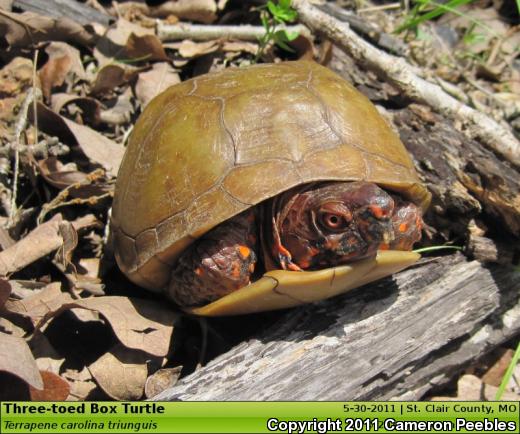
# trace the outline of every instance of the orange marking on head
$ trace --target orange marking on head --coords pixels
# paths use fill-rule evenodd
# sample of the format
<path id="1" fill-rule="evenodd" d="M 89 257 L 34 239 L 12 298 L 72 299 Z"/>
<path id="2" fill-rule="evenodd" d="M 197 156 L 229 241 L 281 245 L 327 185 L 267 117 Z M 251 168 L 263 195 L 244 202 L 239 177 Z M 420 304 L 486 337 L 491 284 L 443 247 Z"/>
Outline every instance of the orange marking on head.
<path id="1" fill-rule="evenodd" d="M 246 246 L 241 245 L 238 247 L 239 253 L 243 259 L 247 259 L 250 255 L 251 254 L 251 250 Z"/>
<path id="2" fill-rule="evenodd" d="M 379 249 L 382 250 L 389 250 L 389 244 L 383 243 L 379 245 Z"/>
<path id="3" fill-rule="evenodd" d="M 199 276 L 202 276 L 204 274 L 204 270 L 200 267 L 199 267 L 195 269 L 195 273 Z"/>
<path id="4" fill-rule="evenodd" d="M 306 260 L 301 260 L 299 263 L 300 268 L 304 269 L 309 268 L 311 264 L 310 261 Z"/>
<path id="5" fill-rule="evenodd" d="M 408 228 L 408 224 L 403 222 L 399 226 L 399 231 L 402 233 L 406 232 Z"/>
<path id="6" fill-rule="evenodd" d="M 379 219 L 383 217 L 384 215 L 383 209 L 379 206 L 375 205 L 371 205 L 370 208 L 371 211 L 375 217 Z"/>
<path id="7" fill-rule="evenodd" d="M 320 254 L 320 250 L 314 247 L 309 247 L 308 250 L 309 255 L 312 257 L 316 256 L 319 252 Z"/>
<path id="8" fill-rule="evenodd" d="M 297 265 L 291 262 L 291 263 L 288 264 L 288 269 L 292 271 L 302 271 L 302 269 Z"/>

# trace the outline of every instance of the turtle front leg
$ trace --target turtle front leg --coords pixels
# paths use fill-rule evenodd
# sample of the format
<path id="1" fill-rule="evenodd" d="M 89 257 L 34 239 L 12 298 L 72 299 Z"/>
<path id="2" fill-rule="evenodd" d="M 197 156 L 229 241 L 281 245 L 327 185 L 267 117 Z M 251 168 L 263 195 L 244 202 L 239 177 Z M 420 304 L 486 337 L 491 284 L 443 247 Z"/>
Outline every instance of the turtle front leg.
<path id="1" fill-rule="evenodd" d="M 255 215 L 252 210 L 248 210 L 222 223 L 202 236 L 180 256 L 172 272 L 168 290 L 171 297 L 178 305 L 185 307 L 202 305 L 208 303 L 249 284 L 257 261 L 257 256 L 255 252 L 257 243 Z"/>

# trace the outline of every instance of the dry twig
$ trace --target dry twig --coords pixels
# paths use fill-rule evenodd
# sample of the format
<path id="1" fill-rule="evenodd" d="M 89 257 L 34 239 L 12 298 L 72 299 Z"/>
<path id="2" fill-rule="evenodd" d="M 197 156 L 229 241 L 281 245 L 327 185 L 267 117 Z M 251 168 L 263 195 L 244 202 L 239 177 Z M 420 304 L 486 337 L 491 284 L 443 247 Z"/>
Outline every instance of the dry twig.
<path id="1" fill-rule="evenodd" d="M 233 39 L 245 41 L 257 41 L 265 34 L 265 30 L 263 26 L 241 25 L 204 25 L 182 24 L 169 25 L 157 20 L 156 33 L 161 40 L 168 41 L 188 39 L 196 41 L 204 41 L 220 39 Z M 308 29 L 302 25 L 280 27 L 290 32 L 297 32 L 304 36 L 311 37 Z"/>
<path id="2" fill-rule="evenodd" d="M 355 34 L 348 25 L 323 12 L 305 0 L 293 0 L 293 7 L 298 11 L 300 20 L 312 30 L 322 33 L 347 52 L 357 61 L 389 81 L 408 97 L 421 103 L 426 104 L 445 116 L 458 119 L 467 129 L 467 134 L 473 138 L 478 138 L 487 146 L 520 168 L 520 144 L 511 132 L 484 114 L 463 104 L 443 91 L 440 87 L 416 75 L 414 68 L 403 59 L 388 54 L 378 49 Z"/>

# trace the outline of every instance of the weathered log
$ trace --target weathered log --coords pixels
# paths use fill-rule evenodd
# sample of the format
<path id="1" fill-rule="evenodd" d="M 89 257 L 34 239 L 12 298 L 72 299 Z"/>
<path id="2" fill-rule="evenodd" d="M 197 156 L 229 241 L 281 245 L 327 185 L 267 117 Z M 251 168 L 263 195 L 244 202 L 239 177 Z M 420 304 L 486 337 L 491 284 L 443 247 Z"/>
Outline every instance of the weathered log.
<path id="1" fill-rule="evenodd" d="M 95 22 L 107 27 L 114 18 L 95 9 L 85 4 L 76 1 L 64 0 L 14 0 L 13 7 L 18 8 L 24 11 L 28 11 L 37 13 L 55 18 L 60 18 L 65 17 L 77 22 L 82 25 L 86 25 Z"/>
<path id="2" fill-rule="evenodd" d="M 434 386 L 443 384 L 480 356 L 520 331 L 520 306 L 519 299 L 520 273 L 503 267 L 492 266 L 488 268 L 476 261 L 468 262 L 460 253 L 446 257 L 429 260 L 374 285 L 368 285 L 348 295 L 288 311 L 274 324 L 254 338 L 233 348 L 155 398 L 162 400 L 336 400 L 419 399 Z"/>

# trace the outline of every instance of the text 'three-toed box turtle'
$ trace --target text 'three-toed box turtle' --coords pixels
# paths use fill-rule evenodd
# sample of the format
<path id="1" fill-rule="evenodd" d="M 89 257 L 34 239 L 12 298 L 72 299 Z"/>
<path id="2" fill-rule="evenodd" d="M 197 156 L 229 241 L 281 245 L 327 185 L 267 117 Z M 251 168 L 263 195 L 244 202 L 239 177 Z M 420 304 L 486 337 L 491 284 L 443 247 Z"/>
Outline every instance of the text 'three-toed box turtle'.
<path id="1" fill-rule="evenodd" d="M 199 315 L 229 315 L 283 308 L 327 298 L 401 270 L 418 259 L 419 255 L 410 251 L 421 235 L 422 215 L 430 200 L 430 194 L 420 182 L 404 146 L 367 98 L 330 70 L 312 62 L 286 62 L 226 70 L 194 78 L 169 88 L 148 105 L 136 123 L 118 176 L 114 199 L 112 225 L 116 258 L 121 269 L 135 283 L 151 290 L 164 292 L 183 309 Z"/>

